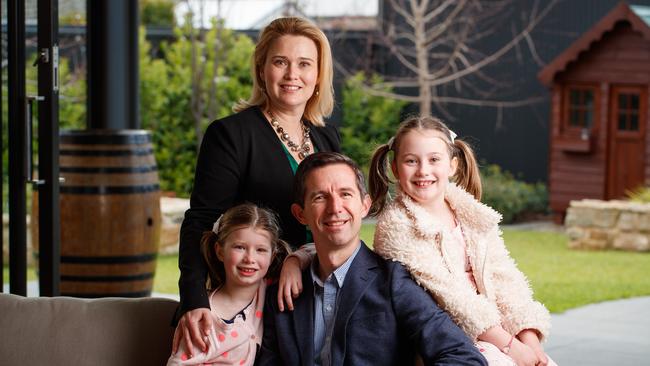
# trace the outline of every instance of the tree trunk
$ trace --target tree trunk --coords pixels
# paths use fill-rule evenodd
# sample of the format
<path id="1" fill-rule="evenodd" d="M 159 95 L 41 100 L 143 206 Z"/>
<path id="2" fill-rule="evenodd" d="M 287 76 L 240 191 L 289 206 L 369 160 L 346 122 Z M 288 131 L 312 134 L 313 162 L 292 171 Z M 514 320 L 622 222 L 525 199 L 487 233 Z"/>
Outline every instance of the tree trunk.
<path id="1" fill-rule="evenodd" d="M 426 43 L 426 36 L 424 15 L 428 7 L 428 0 L 423 0 L 419 5 L 415 0 L 411 0 L 411 4 L 413 17 L 415 25 L 414 30 L 416 53 L 416 61 L 418 72 L 417 78 L 419 87 L 420 115 L 431 115 L 431 89 L 428 81 L 429 67 Z"/>

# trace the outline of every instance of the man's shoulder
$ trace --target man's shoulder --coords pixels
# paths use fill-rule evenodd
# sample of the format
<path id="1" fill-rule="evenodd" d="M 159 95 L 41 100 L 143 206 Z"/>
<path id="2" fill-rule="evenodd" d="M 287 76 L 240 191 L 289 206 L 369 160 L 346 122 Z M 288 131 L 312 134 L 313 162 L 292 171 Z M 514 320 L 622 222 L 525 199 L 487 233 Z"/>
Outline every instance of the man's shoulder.
<path id="1" fill-rule="evenodd" d="M 412 280 L 410 274 L 400 262 L 390 259 L 383 258 L 383 257 L 366 247 L 365 249 L 363 248 L 364 244 L 362 241 L 362 248 L 359 254 L 362 260 L 359 264 L 363 263 L 365 265 L 380 272 L 385 277 L 385 280 L 396 280 L 400 281 L 405 280 Z"/>
<path id="2" fill-rule="evenodd" d="M 376 269 L 380 278 L 381 278 L 379 282 L 380 286 L 390 288 L 390 297 L 415 296 L 427 293 L 417 282 L 403 264 L 398 261 L 384 258 L 377 254 L 372 252 L 373 259 L 376 261 L 377 265 Z M 435 303 L 432 297 L 427 294 L 424 298 L 426 303 Z"/>
<path id="3" fill-rule="evenodd" d="M 384 263 L 387 272 L 390 273 L 390 277 L 394 283 L 396 283 L 400 285 L 399 289 L 404 282 L 416 284 L 416 283 L 408 270 L 404 266 L 403 264 L 398 261 L 389 259 L 385 259 L 381 256 L 377 255 Z"/>

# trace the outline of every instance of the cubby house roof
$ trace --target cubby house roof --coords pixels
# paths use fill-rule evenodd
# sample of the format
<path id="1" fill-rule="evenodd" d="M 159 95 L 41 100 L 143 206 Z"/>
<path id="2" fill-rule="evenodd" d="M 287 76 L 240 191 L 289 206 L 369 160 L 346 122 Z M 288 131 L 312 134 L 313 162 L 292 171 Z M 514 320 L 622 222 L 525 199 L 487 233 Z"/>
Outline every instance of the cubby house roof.
<path id="1" fill-rule="evenodd" d="M 604 17 L 590 29 L 584 33 L 564 51 L 546 66 L 538 73 L 538 78 L 545 86 L 550 87 L 556 74 L 566 69 L 570 63 L 576 61 L 581 53 L 587 51 L 591 48 L 592 44 L 600 40 L 606 32 L 611 31 L 619 21 L 628 21 L 634 30 L 642 34 L 645 40 L 650 41 L 650 7 L 646 6 L 629 5 L 625 2 L 621 2 Z"/>

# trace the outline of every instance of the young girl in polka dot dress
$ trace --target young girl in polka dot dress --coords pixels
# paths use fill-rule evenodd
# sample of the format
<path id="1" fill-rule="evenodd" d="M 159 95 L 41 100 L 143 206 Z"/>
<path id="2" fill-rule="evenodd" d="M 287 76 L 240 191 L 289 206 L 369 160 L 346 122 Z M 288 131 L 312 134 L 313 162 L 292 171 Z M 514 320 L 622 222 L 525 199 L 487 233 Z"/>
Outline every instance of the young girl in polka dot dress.
<path id="1" fill-rule="evenodd" d="M 168 359 L 168 365 L 253 365 L 257 350 L 261 343 L 263 327 L 262 316 L 266 286 L 266 277 L 275 277 L 288 250 L 288 245 L 279 238 L 279 227 L 276 215 L 270 211 L 251 204 L 243 204 L 230 209 L 214 223 L 213 231 L 204 233 L 201 244 L 203 254 L 208 264 L 208 279 L 206 283 L 211 310 L 212 325 L 204 340 L 207 345 L 207 350 L 202 350 L 193 345 L 189 350 L 183 341 L 176 352 Z"/>

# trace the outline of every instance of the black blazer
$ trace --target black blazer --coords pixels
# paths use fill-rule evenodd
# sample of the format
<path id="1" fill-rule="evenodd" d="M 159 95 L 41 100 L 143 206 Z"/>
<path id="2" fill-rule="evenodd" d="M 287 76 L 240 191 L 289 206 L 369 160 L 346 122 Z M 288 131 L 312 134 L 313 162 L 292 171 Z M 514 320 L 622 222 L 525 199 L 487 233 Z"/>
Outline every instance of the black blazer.
<path id="1" fill-rule="evenodd" d="M 306 239 L 306 229 L 291 214 L 293 172 L 278 136 L 258 107 L 253 107 L 211 123 L 208 127 L 203 138 L 197 161 L 193 190 L 190 201 L 190 209 L 186 211 L 180 233 L 179 265 L 181 273 L 179 283 L 181 303 L 178 315 L 199 307 L 209 307 L 205 285 L 207 266 L 200 252 L 200 240 L 203 232 L 211 229 L 218 216 L 234 205 L 250 202 L 272 209 L 279 215 L 283 238 L 295 248 L 303 244 Z M 340 151 L 340 137 L 336 128 L 331 126 L 319 127 L 309 124 L 310 134 L 313 144 L 318 151 Z"/>
<path id="2" fill-rule="evenodd" d="M 421 355 L 425 365 L 487 365 L 486 361 L 467 336 L 435 302 L 429 294 L 415 283 L 401 264 L 383 259 L 368 249 L 362 242 L 360 250 L 351 265 L 339 295 L 332 337 L 332 365 L 371 365 L 375 366 L 390 365 L 414 365 L 416 352 Z M 294 311 L 279 312 L 277 308 L 277 284 L 270 287 L 267 292 L 264 314 L 264 339 L 255 365 L 313 365 L 314 357 L 313 284 L 309 269 L 303 271 L 303 291 L 294 302 Z"/>

